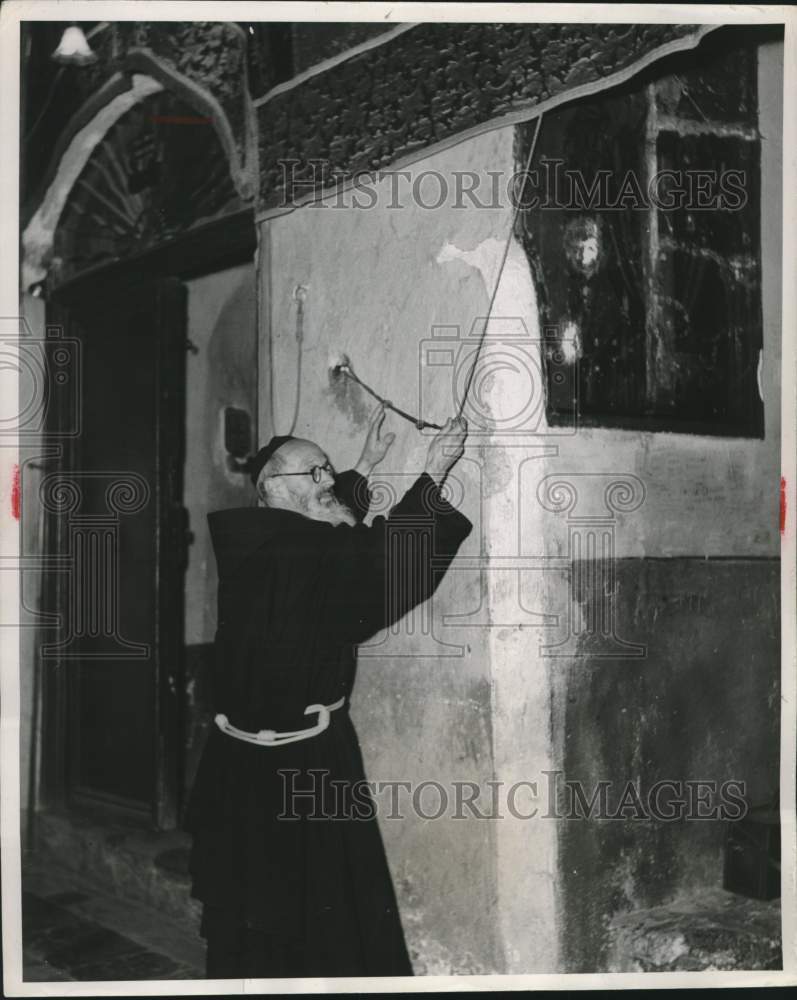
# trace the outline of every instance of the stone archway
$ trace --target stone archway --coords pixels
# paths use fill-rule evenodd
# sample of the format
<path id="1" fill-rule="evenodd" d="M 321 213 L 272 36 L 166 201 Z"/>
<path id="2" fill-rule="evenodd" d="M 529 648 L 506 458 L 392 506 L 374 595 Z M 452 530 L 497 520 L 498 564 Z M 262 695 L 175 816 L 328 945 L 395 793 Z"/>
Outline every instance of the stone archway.
<path id="1" fill-rule="evenodd" d="M 92 153 L 68 194 L 53 236 L 46 287 L 48 294 L 63 284 L 107 266 L 126 262 L 162 249 L 206 225 L 234 217 L 247 208 L 232 179 L 229 161 L 210 117 L 196 114 L 194 106 L 168 88 L 143 98 L 112 125 Z"/>
<path id="2" fill-rule="evenodd" d="M 56 229 L 69 194 L 92 154 L 112 126 L 139 101 L 164 89 L 160 83 L 148 76 L 135 74 L 130 89 L 111 98 L 88 123 L 76 131 L 60 159 L 55 174 L 46 191 L 41 203 L 22 234 L 21 285 L 24 293 L 46 278 Z"/>
<path id="3" fill-rule="evenodd" d="M 236 27 L 212 24 L 191 26 L 187 35 L 178 31 L 173 39 L 168 31 L 153 32 L 152 26 L 144 25 L 146 38 L 135 33 L 124 41 L 125 54 L 118 58 L 114 50 L 101 54 L 101 66 L 116 69 L 65 126 L 58 141 L 50 179 L 41 201 L 22 234 L 21 286 L 24 293 L 47 278 L 57 227 L 74 185 L 97 148 L 116 123 L 139 102 L 164 90 L 206 118 L 213 126 L 228 167 L 231 181 L 243 202 L 252 202 L 256 185 L 256 150 L 254 117 L 246 86 L 246 73 L 242 53 L 242 32 Z M 192 59 L 214 33 L 220 32 L 228 45 L 236 50 L 237 58 L 201 70 Z M 120 41 L 116 37 L 111 44 L 115 47 Z"/>

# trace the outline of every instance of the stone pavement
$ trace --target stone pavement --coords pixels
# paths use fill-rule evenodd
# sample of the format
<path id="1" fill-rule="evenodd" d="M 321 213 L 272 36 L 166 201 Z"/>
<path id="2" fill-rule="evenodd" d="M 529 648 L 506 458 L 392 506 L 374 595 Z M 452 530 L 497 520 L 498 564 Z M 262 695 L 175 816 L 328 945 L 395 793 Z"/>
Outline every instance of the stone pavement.
<path id="1" fill-rule="evenodd" d="M 201 939 L 152 909 L 107 895 L 98 886 L 79 876 L 40 863 L 26 868 L 23 873 L 22 915 L 23 935 L 23 978 L 27 981 L 81 981 L 195 979 L 204 977 L 204 948 Z"/>

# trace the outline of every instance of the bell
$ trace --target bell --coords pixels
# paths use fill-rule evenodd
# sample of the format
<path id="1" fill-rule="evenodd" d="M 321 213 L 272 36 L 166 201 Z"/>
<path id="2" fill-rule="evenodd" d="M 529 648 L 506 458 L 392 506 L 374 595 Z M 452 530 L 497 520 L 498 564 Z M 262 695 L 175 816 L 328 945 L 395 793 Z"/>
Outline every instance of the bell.
<path id="1" fill-rule="evenodd" d="M 52 54 L 52 59 L 62 64 L 82 66 L 90 65 L 96 62 L 98 57 L 91 49 L 82 29 L 75 24 L 65 29 L 57 49 Z"/>

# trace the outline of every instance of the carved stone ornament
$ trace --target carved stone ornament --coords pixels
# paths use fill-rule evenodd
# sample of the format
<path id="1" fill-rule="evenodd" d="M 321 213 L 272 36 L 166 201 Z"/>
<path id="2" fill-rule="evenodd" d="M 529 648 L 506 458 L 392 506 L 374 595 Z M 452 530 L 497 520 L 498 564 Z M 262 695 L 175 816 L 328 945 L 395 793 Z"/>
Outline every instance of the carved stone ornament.
<path id="1" fill-rule="evenodd" d="M 462 138 L 499 126 L 516 124 L 568 100 L 619 83 L 656 59 L 675 51 L 694 47 L 716 25 L 655 24 L 475 24 L 421 24 L 387 41 L 257 102 L 260 166 L 258 212 L 262 215 L 316 198 L 359 175 L 408 164 Z"/>
<path id="2" fill-rule="evenodd" d="M 83 69 L 95 94 L 108 85 L 115 75 L 147 74 L 211 119 L 230 163 L 230 172 L 239 194 L 244 200 L 253 198 L 256 184 L 253 114 L 247 87 L 246 35 L 239 26 L 231 22 L 119 22 L 112 23 L 92 36 L 91 45 L 98 57 L 96 64 Z"/>
<path id="3" fill-rule="evenodd" d="M 110 128 L 89 159 L 71 189 L 55 232 L 48 279 L 52 287 L 107 264 L 127 259 L 166 242 L 200 224 L 229 215 L 245 207 L 232 184 L 228 162 L 209 117 L 195 114 L 191 107 L 165 90 L 138 102 Z"/>

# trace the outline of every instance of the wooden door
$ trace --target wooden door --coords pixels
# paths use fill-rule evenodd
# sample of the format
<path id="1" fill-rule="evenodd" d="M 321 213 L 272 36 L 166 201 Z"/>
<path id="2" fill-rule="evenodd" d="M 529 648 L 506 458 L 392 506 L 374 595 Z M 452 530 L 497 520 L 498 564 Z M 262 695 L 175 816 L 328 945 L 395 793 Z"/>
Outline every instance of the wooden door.
<path id="1" fill-rule="evenodd" d="M 59 468 L 45 477 L 42 496 L 50 516 L 49 535 L 63 560 L 54 599 L 62 619 L 59 634 L 44 648 L 47 789 L 65 806 L 85 804 L 124 810 L 164 829 L 175 825 L 179 803 L 181 661 L 186 528 L 182 503 L 186 293 L 178 279 L 128 278 L 106 284 L 101 279 L 57 297 L 49 315 L 77 345 L 80 363 L 79 431 L 65 450 Z"/>

